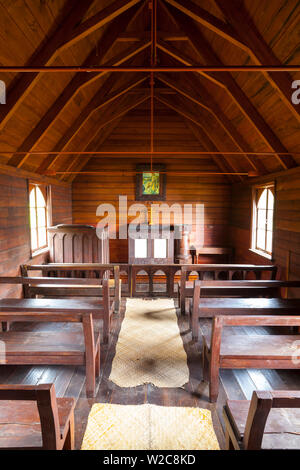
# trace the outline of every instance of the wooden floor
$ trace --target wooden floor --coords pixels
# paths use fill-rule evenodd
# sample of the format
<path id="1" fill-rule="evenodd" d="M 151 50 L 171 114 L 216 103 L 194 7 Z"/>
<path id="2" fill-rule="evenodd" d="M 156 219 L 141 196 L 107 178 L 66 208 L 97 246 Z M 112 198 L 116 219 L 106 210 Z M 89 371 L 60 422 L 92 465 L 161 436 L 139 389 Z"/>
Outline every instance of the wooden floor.
<path id="1" fill-rule="evenodd" d="M 57 366 L 0 366 L 0 383 L 11 383 L 36 384 L 54 382 L 57 396 L 73 396 L 77 401 L 75 412 L 76 448 L 80 448 L 90 408 L 95 402 L 123 404 L 137 404 L 148 403 L 167 406 L 189 406 L 206 408 L 211 410 L 215 429 L 221 448 L 224 448 L 224 441 L 222 415 L 222 408 L 227 398 L 234 399 L 250 399 L 254 389 L 288 389 L 293 390 L 300 389 L 300 375 L 298 371 L 222 370 L 221 375 L 221 388 L 218 403 L 213 405 L 208 402 L 208 385 L 202 381 L 202 376 L 200 352 L 200 345 L 191 340 L 191 332 L 189 331 L 186 317 L 179 316 L 179 324 L 184 344 L 187 354 L 190 373 L 190 382 L 182 388 L 171 389 L 157 388 L 151 385 L 146 385 L 133 388 L 123 389 L 108 380 L 115 351 L 115 347 L 125 308 L 125 299 L 122 303 L 122 311 L 120 316 L 114 315 L 112 329 L 111 341 L 109 346 L 102 346 L 101 353 L 101 372 L 96 399 L 90 399 L 86 398 L 84 383 L 84 371 L 83 367 Z M 13 329 L 24 330 L 24 328 L 36 330 L 62 328 L 74 328 L 76 325 L 66 324 L 18 324 L 12 325 Z M 239 328 L 239 333 L 250 334 L 267 334 L 263 328 Z"/>

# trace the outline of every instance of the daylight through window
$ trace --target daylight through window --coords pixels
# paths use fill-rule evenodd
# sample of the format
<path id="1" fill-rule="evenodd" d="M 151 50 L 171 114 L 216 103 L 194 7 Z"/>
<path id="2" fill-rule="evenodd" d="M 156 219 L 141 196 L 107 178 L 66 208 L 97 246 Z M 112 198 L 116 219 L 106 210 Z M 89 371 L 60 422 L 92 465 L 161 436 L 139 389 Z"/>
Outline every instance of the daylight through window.
<path id="1" fill-rule="evenodd" d="M 29 200 L 30 212 L 30 221 L 31 243 L 31 247 L 33 252 L 37 250 L 41 249 L 47 246 L 47 209 L 46 198 L 42 191 L 38 185 L 31 185 L 30 188 Z"/>

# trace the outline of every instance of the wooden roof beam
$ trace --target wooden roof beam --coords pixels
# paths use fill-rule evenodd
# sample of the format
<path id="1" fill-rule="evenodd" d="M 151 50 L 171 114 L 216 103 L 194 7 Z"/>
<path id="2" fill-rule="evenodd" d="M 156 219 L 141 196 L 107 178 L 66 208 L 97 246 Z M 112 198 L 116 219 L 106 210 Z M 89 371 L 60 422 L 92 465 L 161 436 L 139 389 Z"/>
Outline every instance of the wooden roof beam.
<path id="1" fill-rule="evenodd" d="M 162 97 L 157 95 L 155 95 L 155 99 L 168 107 L 174 111 L 178 114 L 189 120 L 195 124 L 203 129 L 203 124 L 199 122 L 199 120 L 190 112 L 186 110 L 184 106 L 179 106 L 175 104 L 173 100 L 170 102 L 166 97 Z M 230 165 L 234 172 L 238 172 L 239 171 L 235 166 L 230 160 L 229 157 L 222 155 L 222 159 L 223 157 Z M 212 152 L 213 153 L 217 151 L 218 151 L 217 147 L 213 144 Z M 238 175 L 241 180 L 243 181 L 243 177 L 240 175 Z"/>
<path id="2" fill-rule="evenodd" d="M 187 91 L 185 86 L 179 81 L 174 81 L 168 76 L 161 74 L 156 74 L 157 78 L 168 86 L 172 88 L 187 98 L 210 112 L 240 150 L 245 152 L 245 157 L 252 169 L 256 171 L 260 174 L 265 174 L 267 171 L 262 162 L 252 155 L 247 155 L 247 152 L 253 152 L 253 150 L 243 137 L 232 124 L 231 122 L 211 95 L 201 83 L 192 76 L 190 76 L 185 78 L 185 84 L 190 82 L 194 92 Z M 177 51 L 174 47 L 166 45 L 163 49 L 168 54 L 171 47 L 173 52 L 169 54 L 173 57 L 176 57 L 178 61 L 183 62 L 186 60 L 181 58 L 180 51 Z"/>
<path id="3" fill-rule="evenodd" d="M 283 169 L 294 167 L 296 163 L 292 156 L 260 114 L 247 96 L 239 86 L 229 72 L 209 73 L 205 72 L 201 72 L 201 74 L 215 83 L 223 87 L 230 95 L 239 108 L 254 126 L 258 133 L 272 150 L 279 153 L 285 153 L 287 156 L 277 155 L 275 156 Z M 191 43 L 198 54 L 203 57 L 205 61 L 211 65 L 223 66 L 223 64 L 199 29 L 191 19 L 187 17 L 183 22 L 182 17 L 178 11 L 169 5 L 168 7 L 164 7 L 167 12 L 173 19 L 180 29 L 188 35 Z"/>
<path id="4" fill-rule="evenodd" d="M 220 149 L 217 147 L 212 139 L 213 137 L 204 126 L 194 125 L 196 124 L 189 120 L 189 125 L 195 136 L 208 150 L 212 150 L 217 153 Z M 216 153 L 211 155 L 216 164 L 221 168 L 223 172 L 227 173 L 228 172 L 235 172 L 239 173 L 240 171 L 236 166 L 234 162 L 228 155 L 223 155 L 223 158 L 220 158 L 220 154 Z M 236 178 L 243 180 L 243 177 L 240 175 L 227 175 L 231 180 L 232 182 L 236 182 Z"/>
<path id="5" fill-rule="evenodd" d="M 88 0 L 84 2 L 77 2 L 75 6 L 73 0 L 68 0 L 63 12 L 59 26 L 50 33 L 30 58 L 26 65 L 30 66 L 39 65 L 47 65 L 56 57 L 61 47 L 66 43 L 68 38 L 76 24 L 80 21 L 91 5 L 94 0 Z M 6 106 L 1 107 L 0 112 L 0 130 L 3 128 L 17 107 L 25 97 L 29 94 L 36 82 L 39 72 L 30 74 L 20 74 L 14 79 L 7 93 L 7 101 Z"/>
<path id="6" fill-rule="evenodd" d="M 228 40 L 232 43 L 243 49 L 248 51 L 248 48 L 244 42 L 237 33 L 233 27 L 229 24 L 223 21 L 210 13 L 190 0 L 164 0 L 168 3 L 195 21 Z"/>
<path id="7" fill-rule="evenodd" d="M 98 13 L 98 20 L 94 17 L 88 20 L 90 25 L 85 22 L 81 25 L 77 26 L 95 0 L 87 0 L 74 3 L 74 0 L 69 0 L 64 10 L 64 14 L 58 27 L 45 40 L 29 60 L 26 65 L 33 66 L 49 65 L 56 57 L 62 49 L 68 47 L 76 41 L 80 40 L 84 35 L 92 33 L 92 28 L 91 23 L 94 22 L 95 27 L 100 28 L 142 0 L 132 0 L 128 2 L 117 0 L 107 8 Z M 0 130 L 3 129 L 12 114 L 26 96 L 27 96 L 34 86 L 39 75 L 38 71 L 33 73 L 21 74 L 13 81 L 7 94 L 7 102 L 5 107 L 1 107 L 0 114 Z M 134 9 L 130 11 L 130 15 L 134 17 L 135 11 Z"/>
<path id="8" fill-rule="evenodd" d="M 205 134 L 204 130 L 189 120 L 184 118 L 188 127 L 189 127 L 198 141 L 206 150 L 206 151 L 210 151 L 213 146 L 211 145 L 211 141 L 207 134 Z M 225 159 L 220 159 L 217 155 L 211 154 L 212 158 L 217 166 L 219 167 L 222 172 L 227 173 L 234 171 L 232 167 L 229 165 Z M 236 181 L 234 175 L 225 175 L 232 183 Z"/>
<path id="9" fill-rule="evenodd" d="M 57 99 L 29 135 L 20 146 L 17 151 L 26 151 L 30 152 L 38 143 L 46 133 L 53 123 L 58 117 L 65 107 L 78 92 L 82 88 L 105 75 L 108 72 L 83 74 L 77 74 L 69 85 Z M 109 65 L 120 65 L 143 51 L 151 45 L 151 42 L 141 43 L 143 44 L 130 46 L 127 50 L 119 54 L 109 61 Z M 26 161 L 30 154 L 29 153 L 23 156 L 15 155 L 10 158 L 8 164 L 13 166 L 20 167 Z"/>
<path id="10" fill-rule="evenodd" d="M 127 83 L 113 92 L 109 93 L 113 86 L 121 79 L 117 76 L 109 77 L 100 89 L 93 97 L 67 131 L 55 146 L 53 150 L 55 152 L 63 151 L 67 145 L 68 145 L 91 116 L 93 114 L 97 111 L 115 100 L 147 79 L 147 77 L 142 77 L 137 80 L 136 78 Z M 55 163 L 57 156 L 52 154 L 45 159 L 37 170 L 37 173 L 43 173 L 48 168 L 50 164 Z"/>
<path id="11" fill-rule="evenodd" d="M 244 1 L 240 0 L 232 0 L 228 1 L 220 0 L 214 0 L 218 7 L 228 21 L 225 23 L 189 0 L 166 0 L 166 2 L 184 13 L 195 21 L 204 26 L 243 50 L 249 54 L 256 64 L 264 65 L 265 64 L 282 66 L 281 61 L 277 58 L 260 33 L 257 28 L 245 7 Z M 277 73 L 269 71 L 270 72 L 263 72 L 268 81 L 280 94 L 283 101 L 294 115 L 299 122 L 300 120 L 300 108 L 291 101 L 291 84 L 293 80 L 288 72 Z"/>
<path id="12" fill-rule="evenodd" d="M 109 5 L 102 10 L 86 20 L 75 28 L 73 30 L 68 40 L 68 46 L 92 33 L 117 17 L 129 9 L 138 4 L 141 3 L 145 4 L 145 0 L 116 0 L 110 5 Z"/>
<path id="13" fill-rule="evenodd" d="M 151 37 L 151 31 L 139 32 L 141 31 L 137 31 L 135 32 L 128 32 L 122 33 L 118 36 L 117 41 L 118 42 L 137 42 L 143 40 L 152 38 Z M 160 39 L 167 41 L 173 41 L 177 42 L 188 41 L 188 37 L 185 35 L 179 32 L 178 33 L 161 31 L 157 30 L 157 38 Z"/>
<path id="14" fill-rule="evenodd" d="M 88 155 L 77 154 L 75 150 L 74 155 L 68 157 L 67 162 L 63 160 L 63 163 L 58 167 L 60 171 L 70 171 L 74 170 L 77 166 L 81 166 L 82 162 L 85 164 L 91 157 Z M 88 151 L 87 146 L 93 141 L 95 137 L 99 132 L 99 128 L 98 123 L 89 129 L 85 139 L 83 147 L 82 146 L 81 151 Z M 104 126 L 101 131 L 104 137 L 107 135 L 107 129 L 114 125 L 119 120 L 115 119 L 117 120 L 110 122 L 108 126 Z M 107 119 L 112 115 L 112 110 L 107 110 L 107 111 L 104 115 Z M 68 175 L 64 174 L 63 175 L 59 175 L 60 179 L 63 179 Z M 51 168 L 47 168 L 44 173 L 46 173 Z M 124 102 L 124 96 L 121 102 Z M 66 168 L 66 163 L 68 164 Z"/>
<path id="15" fill-rule="evenodd" d="M 133 101 L 132 99 L 128 100 L 126 96 L 122 99 L 121 105 L 118 112 L 114 114 L 112 110 L 105 116 L 106 121 L 103 127 L 97 126 L 96 131 L 85 146 L 84 151 L 89 151 L 92 153 L 96 146 L 98 149 L 100 144 L 102 145 L 110 133 L 110 131 L 108 135 L 106 131 L 103 131 L 103 128 L 110 124 L 116 123 L 116 126 L 120 119 L 130 111 L 149 99 L 151 95 L 147 95 L 146 97 Z M 87 163 L 91 157 L 79 155 L 75 160 L 80 162 L 79 167 L 74 171 L 80 171 Z M 76 175 L 72 175 L 68 177 L 68 181 L 72 182 Z M 100 143 L 99 140 L 99 132 L 103 134 L 100 138 Z M 115 126 L 109 129 L 112 131 Z M 103 139 L 103 135 L 105 136 Z M 80 161 L 83 160 L 83 162 Z"/>
<path id="16" fill-rule="evenodd" d="M 79 115 L 68 129 L 67 131 L 55 145 L 52 151 L 58 153 L 64 149 L 71 141 L 79 131 L 84 125 L 90 116 L 93 111 L 102 100 L 103 101 L 106 94 L 110 92 L 111 89 L 119 79 L 117 76 L 115 77 L 108 77 L 101 88 L 87 105 L 83 109 Z M 39 174 L 43 174 L 50 166 L 56 162 L 57 156 L 58 155 L 52 154 L 44 158 L 42 162 L 36 171 Z M 94 107 L 93 100 L 97 101 Z M 31 154 L 27 154 L 29 159 L 30 155 Z"/>
<path id="17" fill-rule="evenodd" d="M 220 0 L 216 0 L 216 4 L 220 10 L 226 17 L 236 32 L 247 46 L 251 57 L 258 64 L 264 65 L 265 64 L 282 66 L 281 61 L 277 58 L 260 33 L 257 28 L 245 7 L 244 2 L 240 0 L 230 0 L 230 2 Z M 279 92 L 282 100 L 300 123 L 300 111 L 299 106 L 294 104 L 291 99 L 291 86 L 293 79 L 288 72 L 277 73 L 269 71 L 264 73 L 265 77 L 272 86 Z"/>
<path id="18" fill-rule="evenodd" d="M 86 158 L 82 158 L 82 155 L 77 155 L 75 158 L 73 157 L 70 159 L 66 167 L 64 166 L 59 168 L 59 171 L 71 172 L 72 171 L 80 171 L 88 162 L 90 160 L 90 156 L 86 156 Z M 101 140 L 98 144 L 98 146 L 102 144 L 109 136 L 113 131 L 118 124 L 121 118 L 119 118 L 112 122 L 107 126 L 102 135 Z M 65 173 L 59 176 L 59 180 L 69 179 L 72 177 L 72 179 L 77 175 L 70 175 Z M 85 146 L 84 151 L 87 150 Z M 89 141 L 87 144 L 88 145 Z"/>
<path id="19" fill-rule="evenodd" d="M 47 111 L 40 121 L 23 142 L 18 149 L 21 151 L 30 151 L 46 133 L 49 128 L 65 107 L 78 91 L 82 88 L 103 75 L 97 73 L 83 74 L 77 73 L 56 100 Z M 131 10 L 123 14 L 110 24 L 98 42 L 95 48 L 90 53 L 83 64 L 89 66 L 102 61 L 114 44 L 120 32 L 125 31 L 131 23 L 141 11 L 141 6 L 133 8 L 133 16 Z M 124 61 L 128 60 L 131 54 L 135 54 L 140 52 L 139 46 L 136 45 L 124 51 L 121 55 L 121 60 L 124 56 Z M 9 160 L 8 164 L 19 167 L 26 161 L 29 155 L 25 155 L 24 159 L 14 156 Z M 118 55 L 111 63 L 119 63 L 120 56 Z"/>
<path id="20" fill-rule="evenodd" d="M 149 99 L 150 95 L 148 93 L 145 97 L 144 93 L 143 94 L 132 99 L 132 97 L 129 98 L 125 96 L 121 102 L 120 106 L 116 107 L 117 111 L 113 112 L 110 114 L 105 114 L 103 119 L 95 125 L 91 131 L 90 130 L 90 135 L 92 135 L 91 139 L 94 139 L 95 135 L 98 135 L 106 125 L 123 116 L 133 109 Z M 53 167 L 54 163 L 53 161 L 45 171 L 49 170 Z M 86 150 L 92 153 L 95 149 L 91 147 Z M 76 155 L 76 152 L 73 153 Z"/>
<path id="21" fill-rule="evenodd" d="M 38 175 L 34 172 L 16 168 L 3 164 L 0 163 L 0 172 L 2 175 L 6 175 L 25 179 L 29 179 L 33 181 L 40 182 L 47 184 L 53 184 L 63 186 L 68 186 L 68 184 L 50 176 Z"/>

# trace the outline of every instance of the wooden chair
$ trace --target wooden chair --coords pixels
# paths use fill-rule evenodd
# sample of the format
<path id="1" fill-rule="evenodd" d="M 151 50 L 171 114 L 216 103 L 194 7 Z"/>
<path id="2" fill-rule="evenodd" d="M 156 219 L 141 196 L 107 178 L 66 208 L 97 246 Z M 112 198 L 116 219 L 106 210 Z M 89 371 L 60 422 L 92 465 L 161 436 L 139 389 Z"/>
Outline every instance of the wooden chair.
<path id="1" fill-rule="evenodd" d="M 218 281 L 227 280 L 231 281 L 238 280 L 246 280 L 248 275 L 252 275 L 255 280 L 261 280 L 263 273 L 267 273 L 268 278 L 274 280 L 276 279 L 277 270 L 277 266 L 257 265 L 221 264 L 217 264 L 195 265 L 191 264 L 181 266 L 181 273 L 180 282 L 178 286 L 179 304 L 181 309 L 181 313 L 185 315 L 186 303 L 186 298 L 192 298 L 194 291 L 194 282 L 188 280 L 190 273 L 196 272 L 199 280 L 209 280 Z"/>
<path id="2" fill-rule="evenodd" d="M 300 391 L 254 391 L 252 397 L 251 401 L 243 400 L 232 401 L 232 400 L 227 401 L 223 413 L 226 430 L 226 446 L 228 450 L 237 450 L 241 449 L 246 450 L 275 449 L 300 449 Z"/>
<path id="3" fill-rule="evenodd" d="M 34 386 L 24 385 L 0 385 L 0 450 L 63 450 L 74 450 L 74 412 L 75 402 L 74 398 L 56 398 L 54 383 Z"/>
<path id="4" fill-rule="evenodd" d="M 25 298 L 32 298 L 41 295 L 48 298 L 87 297 L 98 297 L 99 293 L 99 280 L 108 278 L 109 288 L 114 300 L 113 308 L 115 313 L 119 313 L 121 301 L 121 290 L 120 269 L 118 265 L 89 263 L 65 263 L 57 264 L 51 263 L 43 265 L 21 265 L 21 273 L 23 277 L 29 277 L 29 271 L 38 271 L 42 272 L 43 276 L 60 277 L 66 277 L 66 279 L 83 277 L 88 279 L 89 278 L 91 282 L 87 285 L 55 285 L 55 283 L 46 286 L 42 279 L 40 284 L 28 284 L 24 285 L 23 293 Z M 110 273 L 113 273 L 113 278 L 110 280 Z"/>
<path id="5" fill-rule="evenodd" d="M 300 335 L 274 335 L 270 334 L 264 335 L 235 335 L 223 329 L 227 326 L 300 326 L 300 316 L 288 316 L 240 315 L 220 315 L 213 319 L 212 331 L 203 331 L 202 337 L 203 341 L 202 359 L 203 365 L 203 379 L 209 381 L 209 397 L 211 402 L 216 402 L 218 397 L 219 389 L 219 373 L 220 369 L 245 369 L 249 368 L 262 369 L 300 369 L 300 361 L 295 361 L 295 354 L 297 341 L 300 341 Z"/>
<path id="6" fill-rule="evenodd" d="M 300 288 L 300 281 L 287 281 L 265 280 L 260 280 L 256 281 L 250 280 L 242 281 L 238 280 L 236 281 L 195 281 L 194 286 L 193 298 L 190 304 L 190 326 L 192 330 L 192 336 L 194 340 L 198 340 L 199 319 L 212 317 L 214 315 L 206 313 L 204 307 L 207 303 L 202 299 L 211 298 L 248 298 L 250 299 L 259 297 L 264 298 L 280 298 L 282 288 Z M 221 309 L 227 307 L 227 302 L 222 303 Z"/>

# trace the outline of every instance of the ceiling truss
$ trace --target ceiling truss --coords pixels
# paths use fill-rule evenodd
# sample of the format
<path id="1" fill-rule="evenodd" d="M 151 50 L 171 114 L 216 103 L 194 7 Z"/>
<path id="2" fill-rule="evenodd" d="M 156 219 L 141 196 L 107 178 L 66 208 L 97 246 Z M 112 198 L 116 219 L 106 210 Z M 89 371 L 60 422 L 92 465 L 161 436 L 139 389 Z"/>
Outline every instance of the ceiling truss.
<path id="1" fill-rule="evenodd" d="M 150 98 L 151 104 L 151 141 L 149 156 L 154 152 L 154 100 L 163 104 L 181 116 L 196 138 L 205 148 L 221 171 L 237 173 L 236 178 L 243 179 L 235 158 L 225 153 L 220 156 L 221 148 L 217 146 L 214 137 L 204 123 L 196 117 L 193 106 L 197 106 L 209 114 L 231 141 L 233 152 L 240 152 L 240 164 L 248 171 L 253 171 L 259 175 L 265 175 L 267 170 L 262 161 L 253 155 L 254 150 L 232 123 L 204 85 L 203 78 L 212 82 L 223 89 L 251 124 L 254 130 L 266 144 L 284 170 L 295 167 L 296 161 L 237 83 L 229 71 L 200 71 L 189 74 L 185 78 L 179 73 L 177 81 L 167 73 L 150 73 L 150 88 L 143 93 L 140 87 L 149 78 L 148 74 L 133 76 L 124 83 L 118 74 L 110 75 L 108 71 L 94 71 L 90 73 L 76 73 L 65 88 L 9 160 L 7 164 L 17 168 L 22 168 L 59 116 L 80 90 L 99 80 L 99 89 L 86 105 L 38 168 L 37 173 L 41 175 L 57 171 L 62 172 L 61 180 L 71 181 L 75 177 L 70 172 L 80 171 L 91 157 L 74 154 L 60 163 L 59 157 L 82 129 L 88 127 L 92 116 L 102 108 L 104 112 L 99 123 L 87 133 L 82 151 L 91 152 L 103 144 L 123 116 Z M 146 50 L 151 49 L 151 67 L 163 70 L 158 62 L 158 52 L 167 56 L 175 68 L 181 66 L 195 67 L 194 60 L 177 49 L 173 43 L 187 41 L 204 63 L 216 68 L 226 68 L 203 34 L 199 26 L 206 28 L 247 53 L 257 66 L 269 65 L 281 68 L 281 64 L 256 29 L 241 0 L 226 1 L 214 0 L 226 21 L 216 17 L 192 1 L 182 0 L 151 1 L 143 0 L 118 0 L 94 15 L 82 21 L 94 1 L 79 2 L 74 9 L 74 2 L 68 0 L 62 13 L 59 26 L 51 32 L 47 41 L 39 46 L 26 65 L 32 67 L 50 66 L 60 52 L 105 26 L 105 30 L 99 42 L 87 57 L 81 67 L 88 68 L 97 65 L 105 68 L 122 66 L 130 68 L 132 61 L 139 57 L 147 62 Z M 4 129 L 7 122 L 32 90 L 41 75 L 37 72 L 17 74 L 9 90 L 7 106 L 0 110 L 0 130 Z M 300 122 L 300 109 L 291 103 L 290 94 L 291 77 L 286 71 L 278 73 L 271 70 L 263 70 L 265 78 L 296 119 Z M 150 5 L 151 13 L 151 30 L 131 32 L 127 31 L 141 15 L 145 15 Z M 178 32 L 161 31 L 157 26 L 157 6 L 171 20 Z M 105 62 L 105 58 L 115 44 L 120 42 L 128 44 L 128 48 Z M 158 83 L 175 94 L 170 97 L 159 89 Z M 114 109 L 107 107 L 114 102 Z M 236 181 L 235 177 L 230 176 L 230 181 Z"/>

